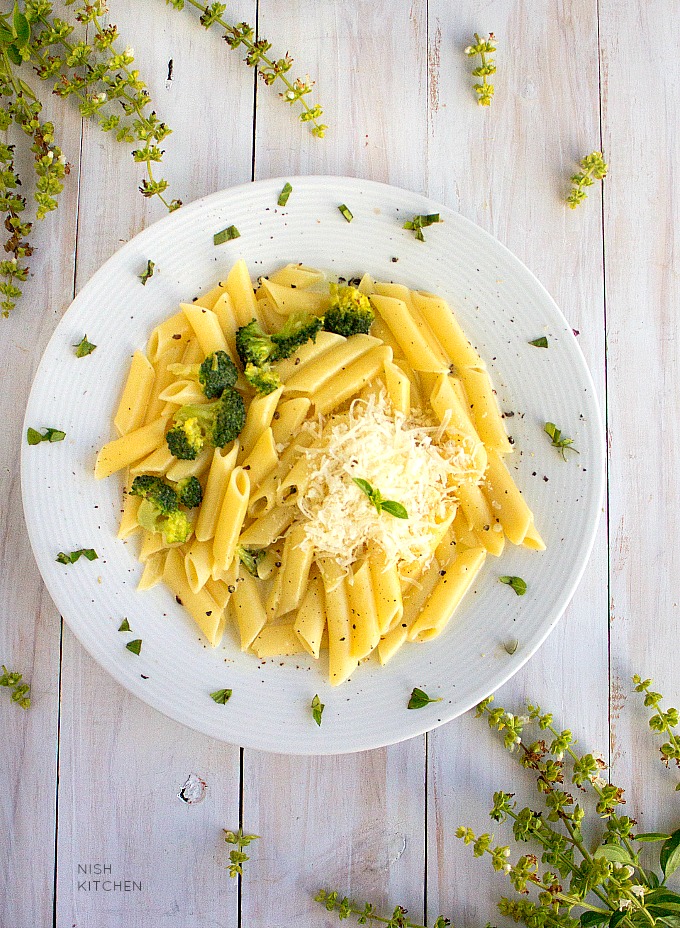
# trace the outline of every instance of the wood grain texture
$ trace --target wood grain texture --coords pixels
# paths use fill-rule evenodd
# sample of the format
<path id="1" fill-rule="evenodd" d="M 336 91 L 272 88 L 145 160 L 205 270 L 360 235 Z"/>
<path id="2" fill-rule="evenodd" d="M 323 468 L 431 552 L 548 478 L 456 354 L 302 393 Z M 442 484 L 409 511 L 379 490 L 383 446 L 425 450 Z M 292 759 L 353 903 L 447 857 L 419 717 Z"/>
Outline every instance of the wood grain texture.
<path id="1" fill-rule="evenodd" d="M 667 773 L 658 760 L 659 735 L 649 731 L 641 697 L 632 693 L 631 677 L 635 672 L 654 678 L 656 686 L 676 706 L 680 691 L 676 644 L 680 627 L 680 602 L 675 581 L 680 565 L 680 549 L 664 540 L 665 531 L 680 520 L 680 500 L 677 489 L 680 398 L 680 358 L 678 353 L 680 285 L 677 238 L 680 206 L 676 184 L 680 162 L 678 123 L 671 115 L 680 105 L 679 83 L 655 80 L 656 63 L 670 53 L 678 38 L 678 10 L 670 3 L 657 1 L 632 10 L 610 1 L 600 5 L 604 24 L 601 34 L 604 147 L 612 169 L 605 188 L 606 276 L 610 453 L 612 721 L 611 744 L 614 781 L 627 788 L 629 806 L 644 831 L 672 825 L 668 817 L 679 772 Z M 659 22 L 669 23 L 669 29 L 654 29 Z"/>
<path id="2" fill-rule="evenodd" d="M 23 442 L 23 415 L 35 370 L 52 331 L 73 297 L 75 231 L 78 193 L 80 117 L 50 94 L 41 93 L 44 120 L 54 119 L 61 128 L 58 141 L 71 168 L 57 211 L 35 226 L 31 238 L 35 251 L 21 302 L 8 319 L 0 319 L 3 346 L 0 355 L 0 560 L 0 663 L 24 674 L 24 680 L 32 685 L 32 708 L 25 712 L 9 701 L 7 690 L 0 691 L 0 767 L 4 773 L 0 797 L 0 925 L 11 928 L 52 923 L 53 895 L 56 767 L 59 687 L 60 617 L 45 590 L 30 549 L 21 503 L 19 457 Z M 30 178 L 33 173 L 28 145 L 12 131 L 7 141 L 17 144 L 17 161 L 21 176 Z M 38 445 L 30 451 L 49 452 L 49 445 Z M 33 188 L 26 185 L 24 194 L 29 200 Z M 38 428 L 59 423 L 33 423 Z M 30 860 L 30 873 L 24 869 Z"/>
<path id="3" fill-rule="evenodd" d="M 229 856 L 220 829 L 239 827 L 240 749 L 211 741 L 148 709 L 116 684 L 83 651 L 77 640 L 67 633 L 63 653 L 59 809 L 57 928 L 69 928 L 73 923 L 148 928 L 174 923 L 186 928 L 234 928 L 238 919 L 238 886 L 224 871 Z M 186 202 L 211 191 L 251 179 L 253 77 L 221 39 L 219 31 L 206 32 L 191 11 L 174 12 L 160 0 L 141 3 L 118 1 L 113 12 L 121 34 L 134 48 L 138 66 L 148 84 L 158 115 L 177 131 L 166 139 L 163 175 L 170 181 L 172 193 Z M 146 201 L 135 191 L 144 174 L 123 147 L 88 123 L 84 133 L 78 235 L 77 285 L 79 289 L 119 245 L 162 214 L 160 205 Z M 105 892 L 79 889 L 78 864 L 110 863 L 112 878 L 141 881 L 142 891 Z M 209 784 L 208 796 L 201 805 L 187 806 L 176 797 L 190 772 L 198 773 Z M 247 2 L 234 5 L 235 18 L 254 20 L 255 4 Z M 172 81 L 168 81 L 169 60 L 173 60 Z"/>
<path id="4" fill-rule="evenodd" d="M 597 187 L 580 211 L 572 212 L 563 202 L 569 179 L 580 156 L 599 147 L 597 6 L 594 0 L 583 0 L 566 5 L 548 0 L 530 8 L 514 0 L 488 6 L 474 0 L 459 4 L 453 17 L 448 3 L 430 0 L 429 193 L 487 229 L 519 256 L 546 287 L 576 330 L 594 379 L 600 403 L 604 410 L 604 323 L 601 204 Z M 487 813 L 495 789 L 506 789 L 529 801 L 531 783 L 482 721 L 469 714 L 431 733 L 428 739 L 428 918 L 443 913 L 459 924 L 497 923 L 496 902 L 508 884 L 454 837 L 456 828 L 463 823 L 478 832 L 491 830 Z M 606 749 L 608 729 L 607 531 L 604 517 L 586 573 L 564 617 L 533 660 L 498 692 L 497 703 L 518 712 L 527 701 L 545 704 L 565 726 L 575 728 L 589 749 Z M 498 41 L 496 95 L 489 109 L 475 105 L 473 63 L 462 53 L 475 34 L 494 32 Z M 509 843 L 502 827 L 496 827 L 499 843 Z M 587 642 L 587 661 L 574 660 Z M 530 501 L 531 484 L 524 488 Z"/>
<path id="5" fill-rule="evenodd" d="M 389 905 L 392 899 L 402 900 L 416 919 L 423 911 L 425 746 L 423 737 L 383 750 L 334 758 L 289 758 L 244 751 L 244 822 L 264 836 L 243 889 L 242 924 L 282 928 L 294 921 L 305 925 L 330 925 L 336 919 L 311 900 L 322 886 Z M 310 136 L 266 87 L 258 88 L 255 171 L 257 177 L 304 173 L 354 174 L 423 191 L 426 183 L 426 4 L 421 0 L 401 7 L 387 1 L 321 5 L 311 0 L 259 0 L 259 34 L 274 37 L 280 49 L 290 48 L 297 57 L 294 72 L 318 77 L 315 95 L 328 111 L 329 135 L 323 142 Z M 402 90 L 397 97 L 390 90 L 397 84 Z"/>

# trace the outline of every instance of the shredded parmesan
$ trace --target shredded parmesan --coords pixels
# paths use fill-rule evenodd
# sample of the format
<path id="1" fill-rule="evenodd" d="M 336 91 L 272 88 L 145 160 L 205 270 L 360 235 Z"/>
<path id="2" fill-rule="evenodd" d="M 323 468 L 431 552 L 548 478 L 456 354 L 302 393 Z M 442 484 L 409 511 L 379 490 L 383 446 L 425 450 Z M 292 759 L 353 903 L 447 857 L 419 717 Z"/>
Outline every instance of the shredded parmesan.
<path id="1" fill-rule="evenodd" d="M 313 548 L 316 556 L 333 558 L 346 572 L 362 551 L 381 547 L 389 566 L 419 563 L 424 569 L 433 556 L 433 540 L 438 526 L 450 513 L 456 498 L 456 486 L 474 468 L 469 452 L 460 441 L 442 440 L 442 428 L 421 416 L 406 416 L 393 410 L 384 390 L 379 395 L 353 401 L 348 412 L 314 424 L 316 435 L 315 443 L 303 452 L 308 456 L 310 468 L 309 482 L 297 501 L 305 529 L 304 546 Z M 407 519 L 396 518 L 385 512 L 379 513 L 359 487 L 353 482 L 352 477 L 365 479 L 387 499 L 403 504 L 409 514 Z"/>

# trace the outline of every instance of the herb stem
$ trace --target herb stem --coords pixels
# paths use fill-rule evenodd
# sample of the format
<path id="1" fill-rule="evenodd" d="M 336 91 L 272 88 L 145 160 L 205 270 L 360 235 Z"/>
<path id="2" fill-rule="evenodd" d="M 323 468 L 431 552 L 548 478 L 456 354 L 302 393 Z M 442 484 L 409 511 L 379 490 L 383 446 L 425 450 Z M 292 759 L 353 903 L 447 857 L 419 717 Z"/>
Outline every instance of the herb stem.
<path id="1" fill-rule="evenodd" d="M 242 34 L 242 29 L 237 33 L 241 44 L 243 44 L 250 54 L 255 54 L 258 60 L 262 61 L 268 68 L 273 69 L 276 76 L 284 85 L 290 95 L 290 102 L 298 101 L 303 109 L 305 117 L 304 121 L 311 122 L 315 128 L 314 133 L 319 137 L 323 137 L 326 127 L 318 122 L 318 107 L 310 107 L 303 96 L 299 96 L 299 90 L 280 69 L 276 69 L 276 62 L 260 49 L 256 48 L 256 44 Z M 221 15 L 213 16 L 213 21 L 222 27 L 227 35 L 234 35 L 233 27 L 223 19 Z M 206 5 L 198 0 L 186 0 L 189 4 L 202 13 L 206 11 Z M 287 95 L 283 94 L 285 100 Z"/>

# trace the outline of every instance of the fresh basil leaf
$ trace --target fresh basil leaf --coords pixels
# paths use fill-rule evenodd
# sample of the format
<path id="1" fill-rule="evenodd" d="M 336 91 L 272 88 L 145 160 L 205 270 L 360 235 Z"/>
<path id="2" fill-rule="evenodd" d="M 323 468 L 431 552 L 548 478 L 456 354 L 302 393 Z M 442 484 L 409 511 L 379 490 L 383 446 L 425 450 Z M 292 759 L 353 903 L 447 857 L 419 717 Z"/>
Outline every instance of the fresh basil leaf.
<path id="1" fill-rule="evenodd" d="M 119 632 L 126 632 L 131 631 L 131 629 L 127 618 L 124 618 L 120 625 L 118 629 Z"/>
<path id="2" fill-rule="evenodd" d="M 549 348 L 548 340 L 546 336 L 543 336 L 536 339 L 529 341 L 528 344 L 535 347 L 544 348 Z"/>
<path id="3" fill-rule="evenodd" d="M 76 349 L 75 351 L 76 357 L 81 358 L 89 355 L 95 350 L 97 346 L 87 340 L 87 336 L 85 335 L 79 344 L 72 346 Z"/>
<path id="4" fill-rule="evenodd" d="M 617 845 L 603 845 L 596 850 L 594 857 L 601 857 L 611 862 L 635 866 L 636 862 L 630 855 L 627 850 Z"/>
<path id="5" fill-rule="evenodd" d="M 8 46 L 6 51 L 9 58 L 12 63 L 18 66 L 22 65 L 22 59 L 20 54 L 15 44 L 13 44 Z"/>
<path id="6" fill-rule="evenodd" d="M 436 698 L 430 698 L 422 689 L 415 687 L 412 692 L 407 707 L 409 709 L 419 709 L 424 707 L 431 703 L 442 701 L 442 697 Z"/>
<path id="7" fill-rule="evenodd" d="M 680 828 L 673 833 L 664 844 L 660 853 L 660 864 L 663 872 L 666 879 L 680 867 Z"/>
<path id="8" fill-rule="evenodd" d="M 627 913 L 626 910 L 616 910 L 611 916 L 609 920 L 609 928 L 615 928 L 625 917 Z"/>
<path id="9" fill-rule="evenodd" d="M 234 225 L 232 225 L 214 234 L 213 241 L 214 245 L 217 246 L 231 240 L 237 239 L 240 235 L 240 233 Z"/>
<path id="10" fill-rule="evenodd" d="M 662 833 L 651 832 L 649 833 L 636 834 L 633 839 L 640 842 L 650 842 L 665 841 L 672 837 L 668 834 Z"/>
<path id="11" fill-rule="evenodd" d="M 582 928 L 592 928 L 603 923 L 608 920 L 609 916 L 607 913 L 602 913 L 590 911 L 586 911 L 581 914 L 579 921 Z"/>
<path id="12" fill-rule="evenodd" d="M 139 656 L 142 646 L 142 639 L 136 639 L 127 643 L 125 647 L 131 652 Z"/>
<path id="13" fill-rule="evenodd" d="M 291 184 L 287 181 L 282 189 L 277 202 L 279 206 L 286 206 L 290 195 L 293 189 Z"/>
<path id="14" fill-rule="evenodd" d="M 527 584 L 523 579 L 517 576 L 499 576 L 499 582 L 510 586 L 519 597 L 525 594 L 527 590 Z"/>
<path id="15" fill-rule="evenodd" d="M 342 204 L 338 206 L 340 212 L 348 223 L 354 219 L 353 215 L 347 206 Z"/>
<path id="16" fill-rule="evenodd" d="M 21 48 L 26 46 L 30 38 L 30 27 L 26 16 L 20 12 L 17 4 L 15 3 L 13 18 L 14 31 L 16 36 L 16 47 Z"/>
<path id="17" fill-rule="evenodd" d="M 226 704 L 231 697 L 233 690 L 231 689 L 221 689 L 214 692 L 210 693 L 210 697 L 217 703 L 222 705 Z"/>
<path id="18" fill-rule="evenodd" d="M 147 262 L 146 268 L 140 276 L 139 274 L 139 278 L 143 286 L 145 286 L 149 279 L 153 276 L 155 267 L 155 263 L 149 259 Z"/>
<path id="19" fill-rule="evenodd" d="M 317 693 L 312 700 L 311 704 L 312 716 L 317 725 L 321 727 L 322 718 L 322 714 L 326 704 L 321 703 Z"/>
<path id="20" fill-rule="evenodd" d="M 380 503 L 380 509 L 397 518 L 404 519 L 408 519 L 408 513 L 405 507 L 401 503 L 391 500 L 385 500 Z"/>
<path id="21" fill-rule="evenodd" d="M 353 482 L 371 499 L 374 493 L 374 489 L 369 482 L 362 478 L 358 478 L 352 477 Z"/>

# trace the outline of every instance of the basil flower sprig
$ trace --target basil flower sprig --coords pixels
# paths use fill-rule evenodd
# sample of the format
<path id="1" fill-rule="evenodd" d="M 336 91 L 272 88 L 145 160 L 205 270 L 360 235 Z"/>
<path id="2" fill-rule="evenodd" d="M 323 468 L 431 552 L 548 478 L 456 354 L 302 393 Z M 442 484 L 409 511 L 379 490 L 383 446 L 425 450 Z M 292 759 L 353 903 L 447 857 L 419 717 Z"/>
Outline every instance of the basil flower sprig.
<path id="1" fill-rule="evenodd" d="M 293 65 L 293 60 L 287 52 L 283 58 L 275 59 L 268 54 L 273 45 L 265 39 L 257 39 L 253 28 L 247 23 L 243 22 L 233 25 L 224 20 L 223 15 L 227 9 L 227 5 L 220 2 L 213 2 L 207 5 L 197 0 L 166 0 L 167 3 L 177 10 L 184 10 L 185 2 L 201 12 L 200 21 L 206 30 L 217 24 L 224 30 L 224 39 L 233 51 L 243 46 L 246 52 L 245 62 L 248 66 L 256 68 L 259 75 L 268 87 L 279 81 L 285 88 L 279 95 L 284 102 L 302 107 L 299 116 L 301 122 L 310 124 L 312 135 L 318 138 L 323 138 L 328 127 L 320 121 L 324 111 L 318 103 L 310 105 L 305 98 L 312 92 L 313 82 L 308 78 L 291 80 L 288 75 Z"/>

